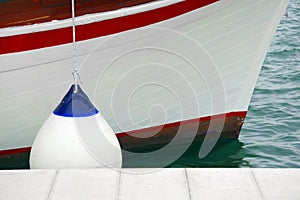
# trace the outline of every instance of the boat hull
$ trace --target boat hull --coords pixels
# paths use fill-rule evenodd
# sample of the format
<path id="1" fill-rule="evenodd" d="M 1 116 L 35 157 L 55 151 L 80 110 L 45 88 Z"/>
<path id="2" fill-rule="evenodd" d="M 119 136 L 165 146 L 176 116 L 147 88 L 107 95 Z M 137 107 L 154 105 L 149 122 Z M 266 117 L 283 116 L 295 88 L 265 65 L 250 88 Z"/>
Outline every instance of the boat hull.
<path id="1" fill-rule="evenodd" d="M 81 23 L 78 35 L 83 37 L 77 44 L 77 63 L 80 68 L 80 75 L 83 87 L 117 134 L 123 149 L 148 148 L 169 143 L 173 141 L 192 141 L 196 138 L 203 138 L 217 131 L 215 137 L 238 138 L 258 75 L 273 35 L 287 4 L 288 0 L 263 0 L 259 1 L 245 0 L 224 0 L 222 1 L 213 1 L 208 5 L 142 26 L 95 36 L 99 29 L 105 32 L 106 27 L 101 25 L 102 21 L 96 22 L 87 21 L 94 16 L 86 16 L 76 23 Z M 72 82 L 72 45 L 61 36 L 57 45 L 48 43 L 47 36 L 57 25 L 58 31 L 70 30 L 68 22 L 50 22 L 46 24 L 28 26 L 19 28 L 6 28 L 1 34 L 2 42 L 12 37 L 21 38 L 25 36 L 36 37 L 43 36 L 42 47 L 29 44 L 31 50 L 17 44 L 12 47 L 1 49 L 0 62 L 0 106 L 1 125 L 0 138 L 0 149 L 2 154 L 14 152 L 6 150 L 13 149 L 29 150 L 35 136 L 43 121 L 47 118 Z M 131 11 L 127 8 L 118 11 L 120 16 L 116 18 L 129 17 Z M 213 120 L 218 115 L 218 124 Z M 113 22 L 105 26 L 116 26 Z M 83 35 L 92 35 L 85 39 Z M 178 127 L 184 131 L 181 135 Z M 55 40 L 49 36 L 49 41 Z M 31 28 L 35 33 L 30 33 Z"/>

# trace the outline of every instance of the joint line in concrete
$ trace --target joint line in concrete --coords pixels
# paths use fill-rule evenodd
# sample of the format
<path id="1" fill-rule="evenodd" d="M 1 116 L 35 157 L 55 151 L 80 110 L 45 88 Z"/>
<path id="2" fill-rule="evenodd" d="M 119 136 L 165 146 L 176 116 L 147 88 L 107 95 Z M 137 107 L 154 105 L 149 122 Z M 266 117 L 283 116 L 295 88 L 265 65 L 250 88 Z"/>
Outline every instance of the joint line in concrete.
<path id="1" fill-rule="evenodd" d="M 116 196 L 116 200 L 120 200 L 121 198 L 120 199 L 121 185 L 121 181 L 122 175 L 121 177 L 122 171 L 123 170 L 119 170 L 118 177 L 117 176 L 117 181 L 116 181 L 118 185 L 117 188 Z"/>
<path id="2" fill-rule="evenodd" d="M 59 170 L 55 170 L 55 172 L 53 176 L 49 185 L 49 189 L 46 197 L 46 200 L 50 200 L 54 189 L 55 185 L 57 181 Z"/>
<path id="3" fill-rule="evenodd" d="M 257 189 L 258 190 L 262 200 L 265 200 L 266 199 L 263 194 L 263 192 L 262 192 L 259 184 L 255 176 L 255 175 L 251 169 L 250 171 L 252 178 L 253 179 Z"/>
<path id="4" fill-rule="evenodd" d="M 184 172 L 187 185 L 189 200 L 191 200 L 192 199 L 191 194 L 189 180 L 187 172 L 187 170 L 188 169 L 184 168 Z"/>

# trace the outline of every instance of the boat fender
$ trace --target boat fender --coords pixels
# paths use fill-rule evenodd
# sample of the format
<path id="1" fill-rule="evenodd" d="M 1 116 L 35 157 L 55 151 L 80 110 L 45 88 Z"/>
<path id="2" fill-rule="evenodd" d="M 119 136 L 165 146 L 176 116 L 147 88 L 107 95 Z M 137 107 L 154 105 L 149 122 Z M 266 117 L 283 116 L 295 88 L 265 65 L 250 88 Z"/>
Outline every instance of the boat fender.
<path id="1" fill-rule="evenodd" d="M 121 149 L 117 138 L 113 130 L 104 118 L 91 102 L 88 97 L 78 84 L 77 92 L 73 84 L 60 103 L 44 123 L 37 134 L 31 149 L 30 158 L 30 169 L 45 168 L 49 169 L 70 168 L 121 168 L 122 162 L 122 158 Z"/>

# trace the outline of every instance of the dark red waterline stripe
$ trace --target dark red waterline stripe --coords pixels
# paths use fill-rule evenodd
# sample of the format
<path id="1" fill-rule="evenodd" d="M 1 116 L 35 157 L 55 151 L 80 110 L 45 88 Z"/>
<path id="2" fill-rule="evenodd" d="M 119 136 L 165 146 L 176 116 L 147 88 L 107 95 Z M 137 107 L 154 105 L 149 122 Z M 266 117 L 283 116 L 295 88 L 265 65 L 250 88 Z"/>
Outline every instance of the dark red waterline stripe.
<path id="1" fill-rule="evenodd" d="M 220 0 L 185 0 L 185 1 L 157 9 L 117 18 L 102 21 L 83 25 L 77 26 L 76 31 L 76 37 L 78 41 L 81 41 L 99 37 L 117 33 L 145 26 L 166 20 L 183 14 L 219 1 Z M 0 54 L 4 54 L 25 51 L 71 43 L 72 41 L 72 31 L 71 26 L 67 28 L 63 28 L 40 32 L 25 34 L 3 37 L 0 38 Z"/>
<path id="2" fill-rule="evenodd" d="M 181 125 L 195 123 L 207 121 L 209 121 L 213 119 L 217 119 L 230 117 L 235 116 L 239 117 L 244 118 L 246 117 L 247 111 L 241 111 L 237 112 L 232 112 L 224 114 L 220 114 L 216 115 L 203 117 L 199 118 L 182 121 L 156 126 L 142 129 L 130 131 L 128 132 L 118 133 L 117 136 L 118 138 L 129 135 L 133 135 L 145 132 L 156 130 L 164 129 L 168 128 L 177 127 Z"/>
<path id="3" fill-rule="evenodd" d="M 174 127 L 178 126 L 182 124 L 196 123 L 197 122 L 209 121 L 212 119 L 222 118 L 235 116 L 245 118 L 247 113 L 247 111 L 241 111 L 237 112 L 232 112 L 224 114 L 214 115 L 215 116 L 210 116 L 199 118 L 177 122 L 167 124 L 159 126 L 151 127 L 123 133 L 118 133 L 116 134 L 118 138 L 131 134 L 129 135 L 141 133 L 147 131 L 156 130 L 161 128 L 165 129 L 166 128 Z M 17 154 L 26 152 L 30 152 L 31 148 L 32 147 L 26 147 L 22 148 L 5 150 L 0 150 L 0 156 Z"/>
<path id="4" fill-rule="evenodd" d="M 32 147 L 26 147 L 22 148 L 14 149 L 4 150 L 0 150 L 0 156 L 7 155 L 11 155 L 20 153 L 29 152 L 30 152 L 31 148 Z"/>

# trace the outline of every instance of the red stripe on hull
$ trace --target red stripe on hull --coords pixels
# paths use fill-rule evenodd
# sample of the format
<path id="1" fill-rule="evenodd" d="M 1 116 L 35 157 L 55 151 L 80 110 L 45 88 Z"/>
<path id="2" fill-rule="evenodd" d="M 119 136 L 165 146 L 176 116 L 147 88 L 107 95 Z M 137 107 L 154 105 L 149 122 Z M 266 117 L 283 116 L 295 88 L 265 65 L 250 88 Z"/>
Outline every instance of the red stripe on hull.
<path id="1" fill-rule="evenodd" d="M 136 134 L 136 135 L 145 133 L 146 132 L 158 130 L 164 131 L 173 128 L 177 128 L 182 125 L 186 125 L 191 124 L 203 122 L 209 122 L 213 119 L 215 119 L 237 117 L 242 118 L 236 122 L 242 121 L 246 117 L 247 111 L 242 111 L 240 112 L 232 112 L 224 114 L 217 115 L 205 117 L 194 119 L 178 122 L 171 123 L 160 126 L 151 127 L 128 132 L 118 133 L 116 134 L 118 138 L 122 145 L 122 138 L 125 137 L 125 138 L 132 135 Z M 17 154 L 26 152 L 30 152 L 31 148 L 32 147 L 26 147 L 22 148 L 5 150 L 0 150 L 0 156 Z M 242 124 L 237 124 L 237 129 L 241 129 Z M 124 147 L 124 142 L 122 147 Z M 127 148 L 126 145 L 125 148 Z"/>
<path id="2" fill-rule="evenodd" d="M 4 150 L 0 150 L 0 156 L 9 155 L 17 154 L 26 152 L 30 152 L 31 148 L 32 147 L 25 147 L 23 148 L 14 149 Z"/>
<path id="3" fill-rule="evenodd" d="M 231 112 L 229 113 L 216 115 L 193 119 L 177 122 L 167 124 L 158 126 L 141 129 L 127 132 L 122 133 L 118 133 L 117 136 L 119 138 L 123 136 L 139 134 L 144 132 L 153 131 L 160 129 L 164 129 L 168 128 L 177 127 L 181 125 L 197 123 L 202 122 L 209 121 L 212 119 L 216 119 L 230 117 L 236 116 L 238 117 L 245 118 L 247 113 L 246 111 L 243 111 L 239 112 Z"/>
<path id="4" fill-rule="evenodd" d="M 167 20 L 186 13 L 208 5 L 218 1 L 219 0 L 187 0 L 185 1 L 168 6 L 153 10 L 135 14 L 117 18 L 102 21 L 84 25 L 77 26 L 76 33 L 77 40 L 81 41 L 104 36 L 121 32 L 145 26 Z M 27 34 L 4 37 L 0 38 L 0 54 L 4 54 L 25 51 L 71 43 L 72 41 L 72 31 L 71 27 Z"/>

